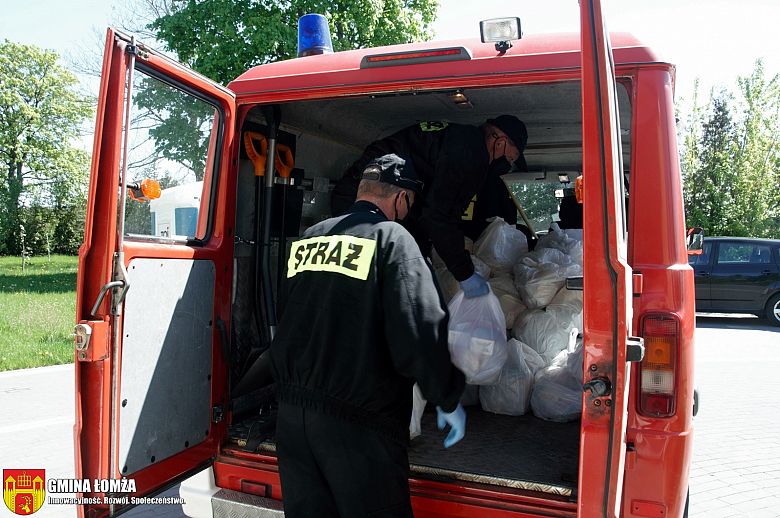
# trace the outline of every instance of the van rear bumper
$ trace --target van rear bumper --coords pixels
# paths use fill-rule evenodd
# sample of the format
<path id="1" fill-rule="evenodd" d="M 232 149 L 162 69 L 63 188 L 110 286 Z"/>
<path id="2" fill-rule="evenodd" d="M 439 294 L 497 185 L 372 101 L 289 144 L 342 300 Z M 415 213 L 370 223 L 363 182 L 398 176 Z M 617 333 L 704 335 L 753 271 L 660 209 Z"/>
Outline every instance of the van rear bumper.
<path id="1" fill-rule="evenodd" d="M 222 489 L 212 496 L 211 500 L 213 515 L 216 518 L 224 517 L 239 518 L 284 518 L 283 504 L 280 501 L 226 489 Z"/>
<path id="2" fill-rule="evenodd" d="M 222 517 L 239 518 L 284 518 L 283 505 L 281 501 L 219 487 L 215 483 L 213 467 L 209 467 L 182 482 L 180 488 L 180 494 L 184 500 L 182 508 L 184 514 L 192 518 L 218 518 Z"/>

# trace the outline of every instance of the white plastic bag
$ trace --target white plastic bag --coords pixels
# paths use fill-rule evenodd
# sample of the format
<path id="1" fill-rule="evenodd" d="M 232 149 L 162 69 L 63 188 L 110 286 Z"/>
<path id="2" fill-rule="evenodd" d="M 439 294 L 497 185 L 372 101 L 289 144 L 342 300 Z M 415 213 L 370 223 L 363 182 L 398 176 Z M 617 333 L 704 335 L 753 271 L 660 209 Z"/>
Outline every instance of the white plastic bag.
<path id="1" fill-rule="evenodd" d="M 508 274 L 502 273 L 498 276 L 492 277 L 488 281 L 491 288 L 498 298 L 505 316 L 506 324 L 508 329 L 512 328 L 517 317 L 521 313 L 527 310 L 527 306 L 522 302 L 515 286 L 513 278 Z"/>
<path id="2" fill-rule="evenodd" d="M 519 295 L 512 276 L 511 273 L 501 273 L 492 277 L 488 281 L 494 293 L 499 297 L 502 295 L 510 295 L 515 297 L 519 297 Z"/>
<path id="3" fill-rule="evenodd" d="M 516 287 L 521 298 L 528 308 L 534 309 L 544 307 L 549 304 L 565 283 L 565 278 L 559 265 L 555 263 L 538 263 L 532 267 L 522 263 L 516 263 L 514 270 Z"/>
<path id="4" fill-rule="evenodd" d="M 517 318 L 513 331 L 513 336 L 522 342 L 526 343 L 544 359 L 546 365 L 550 364 L 556 356 L 570 345 L 572 327 L 561 323 L 555 316 L 542 310 L 535 309 L 523 313 Z"/>
<path id="5" fill-rule="evenodd" d="M 525 234 L 513 226 L 508 224 L 501 217 L 494 217 L 474 245 L 475 254 L 488 264 L 493 272 L 510 272 L 519 257 L 528 251 L 528 244 Z"/>
<path id="6" fill-rule="evenodd" d="M 530 402 L 534 415 L 545 420 L 564 422 L 576 420 L 580 418 L 582 411 L 583 351 L 582 342 L 578 342 L 572 351 L 563 351 L 558 355 L 550 366 L 538 372 L 535 378 Z"/>
<path id="7" fill-rule="evenodd" d="M 545 368 L 547 365 L 542 357 L 532 348 L 528 345 L 522 342 L 519 342 L 522 348 L 522 352 L 526 363 L 534 376 L 537 372 Z"/>
<path id="8" fill-rule="evenodd" d="M 538 248 L 523 256 L 513 269 L 516 287 L 524 303 L 530 308 L 541 308 L 547 306 L 565 284 L 567 277 L 582 276 L 582 267 L 574 262 L 570 256 L 555 248 Z"/>
<path id="9" fill-rule="evenodd" d="M 450 316 L 448 341 L 452 362 L 465 374 L 467 383 L 474 385 L 489 385 L 495 383 L 507 358 L 505 318 L 497 297 L 491 292 L 484 296 L 473 298 L 465 298 L 462 290 L 452 300 L 449 305 Z"/>
<path id="10" fill-rule="evenodd" d="M 582 266 L 583 249 L 582 248 L 582 239 L 576 239 L 570 236 L 573 235 L 560 229 L 557 224 L 553 224 L 550 232 L 540 238 L 534 251 L 546 249 L 556 249 L 569 256 L 574 263 Z"/>
<path id="11" fill-rule="evenodd" d="M 413 404 L 412 415 L 409 428 L 410 432 L 410 440 L 422 434 L 421 433 L 421 421 L 424 410 L 427 403 L 417 383 L 413 387 Z"/>
<path id="12" fill-rule="evenodd" d="M 507 344 L 509 354 L 507 361 L 501 371 L 498 381 L 495 385 L 481 387 L 479 397 L 483 410 L 499 414 L 517 416 L 525 414 L 529 407 L 534 374 L 526 358 L 526 351 L 530 351 L 535 355 L 536 353 L 518 340 L 512 339 Z"/>
<path id="13" fill-rule="evenodd" d="M 571 290 L 564 288 L 559 291 L 545 310 L 552 315 L 563 325 L 569 325 L 577 328 L 580 332 L 583 328 L 583 291 Z"/>
<path id="14" fill-rule="evenodd" d="M 507 327 L 509 329 L 513 327 L 516 321 L 517 317 L 528 309 L 520 298 L 506 294 L 505 294 L 498 297 L 502 310 L 504 314 Z"/>

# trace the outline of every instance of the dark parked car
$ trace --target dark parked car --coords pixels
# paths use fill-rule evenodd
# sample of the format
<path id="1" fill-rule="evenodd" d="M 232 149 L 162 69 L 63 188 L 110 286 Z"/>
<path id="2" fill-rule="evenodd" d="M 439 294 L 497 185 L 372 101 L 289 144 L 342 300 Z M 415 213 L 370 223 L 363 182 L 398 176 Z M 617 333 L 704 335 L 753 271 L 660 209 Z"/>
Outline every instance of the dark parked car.
<path id="1" fill-rule="evenodd" d="M 689 264 L 695 269 L 696 311 L 707 312 L 751 313 L 766 318 L 774 325 L 780 325 L 780 240 L 749 238 L 719 237 L 705 237 L 701 255 L 689 255 Z"/>

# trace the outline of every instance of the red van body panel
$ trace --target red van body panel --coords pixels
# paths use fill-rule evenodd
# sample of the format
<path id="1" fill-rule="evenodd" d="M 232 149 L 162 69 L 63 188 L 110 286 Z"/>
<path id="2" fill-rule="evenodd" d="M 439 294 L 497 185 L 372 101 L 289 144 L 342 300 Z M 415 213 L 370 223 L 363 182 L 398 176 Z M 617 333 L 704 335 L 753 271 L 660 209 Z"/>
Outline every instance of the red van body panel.
<path id="1" fill-rule="evenodd" d="M 587 437 L 580 460 L 580 480 L 590 477 L 604 482 L 587 484 L 576 500 L 466 482 L 445 483 L 419 479 L 410 480 L 415 516 L 424 518 L 455 517 L 591 516 L 610 515 L 617 505 L 624 516 L 644 516 L 645 504 L 662 506 L 666 516 L 681 516 L 685 501 L 692 446 L 694 291 L 692 270 L 687 266 L 681 186 L 673 106 L 674 67 L 657 59 L 653 52 L 630 35 L 617 33 L 611 36 L 615 76 L 627 86 L 632 106 L 631 193 L 628 216 L 628 271 L 642 276 L 642 294 L 632 294 L 629 286 L 618 303 L 633 304 L 633 318 L 618 325 L 638 333 L 643 315 L 658 312 L 675 316 L 680 324 L 676 414 L 669 418 L 652 418 L 638 414 L 638 364 L 629 364 L 626 384 L 615 403 L 615 417 L 585 396 Z M 499 58 L 493 46 L 474 40 L 423 43 L 351 51 L 291 60 L 254 67 L 233 81 L 226 90 L 175 63 L 152 53 L 145 58 L 148 66 L 220 101 L 225 112 L 222 160 L 219 164 L 211 238 L 202 246 L 168 245 L 130 241 L 124 243 L 125 267 L 133 258 L 206 259 L 215 264 L 214 319 L 230 323 L 238 146 L 237 132 L 250 107 L 254 104 L 394 92 L 582 80 L 580 34 L 527 35 Z M 120 173 L 127 41 L 109 29 L 99 98 L 84 245 L 80 248 L 77 296 L 77 321 L 99 325 L 112 321 L 106 300 L 95 315 L 89 314 L 102 286 L 112 280 L 112 264 L 117 245 L 117 189 Z M 275 456 L 251 454 L 225 446 L 229 413 L 224 420 L 213 423 L 205 441 L 134 474 L 139 496 L 153 493 L 211 462 L 218 487 L 281 500 L 282 496 Z M 74 431 L 76 478 L 114 478 L 122 475 L 110 467 L 113 387 L 111 358 L 121 358 L 121 339 L 117 351 L 110 349 L 111 335 L 102 338 L 108 354 L 86 361 L 76 360 L 76 421 Z M 377 68 L 359 68 L 364 57 L 374 54 L 461 46 L 470 52 L 470 60 Z M 216 326 L 213 335 L 212 406 L 224 405 L 227 400 L 227 367 Z M 606 343 L 612 339 L 613 315 L 587 319 L 600 329 L 589 340 Z M 588 286 L 587 296 L 610 305 L 614 295 L 610 286 L 598 283 Z M 79 516 L 106 516 L 110 511 L 107 506 L 79 507 Z M 625 365 L 625 350 L 617 347 L 604 366 Z M 586 366 L 602 362 L 598 354 L 587 353 Z M 594 241 L 590 254 L 605 257 Z M 621 424 L 617 430 L 609 430 L 610 419 Z M 605 460 L 610 442 L 614 456 L 610 461 Z M 122 334 L 120 318 L 113 331 Z"/>

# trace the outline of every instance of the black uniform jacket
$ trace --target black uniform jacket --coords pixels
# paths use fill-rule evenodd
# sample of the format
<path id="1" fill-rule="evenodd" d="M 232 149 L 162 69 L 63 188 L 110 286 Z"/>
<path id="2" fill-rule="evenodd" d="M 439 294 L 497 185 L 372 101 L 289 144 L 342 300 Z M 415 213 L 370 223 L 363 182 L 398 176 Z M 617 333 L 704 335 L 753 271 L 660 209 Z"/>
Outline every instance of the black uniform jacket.
<path id="1" fill-rule="evenodd" d="M 412 386 L 416 380 L 428 401 L 448 412 L 455 409 L 464 387 L 464 375 L 451 363 L 447 341 L 448 313 L 429 266 L 411 235 L 399 224 L 389 221 L 374 204 L 361 200 L 355 204 L 347 215 L 324 221 L 308 229 L 302 238 L 292 244 L 287 275 L 288 299 L 271 348 L 272 371 L 278 383 L 278 397 L 281 402 L 312 408 L 363 424 L 403 442 L 407 441 L 412 405 Z"/>
<path id="2" fill-rule="evenodd" d="M 341 214 L 354 200 L 363 169 L 373 159 L 388 153 L 394 153 L 413 162 L 417 175 L 424 183 L 423 195 L 417 198 L 406 226 L 418 242 L 426 255 L 430 252 L 428 242 L 434 246 L 450 271 L 459 282 L 473 275 L 474 268 L 469 255 L 464 249 L 464 231 L 474 240 L 486 225 L 483 218 L 499 214 L 514 224 L 515 209 L 501 180 L 486 183 L 489 173 L 489 158 L 482 129 L 474 126 L 429 122 L 411 126 L 369 145 L 361 156 L 348 170 L 333 192 L 332 204 L 333 214 Z M 499 198 L 510 211 L 493 212 L 486 206 L 478 211 L 480 220 L 476 229 L 470 222 L 475 214 L 467 216 L 468 222 L 464 222 L 464 215 L 475 197 L 485 185 L 498 193 L 491 196 L 482 193 L 476 197 Z"/>

